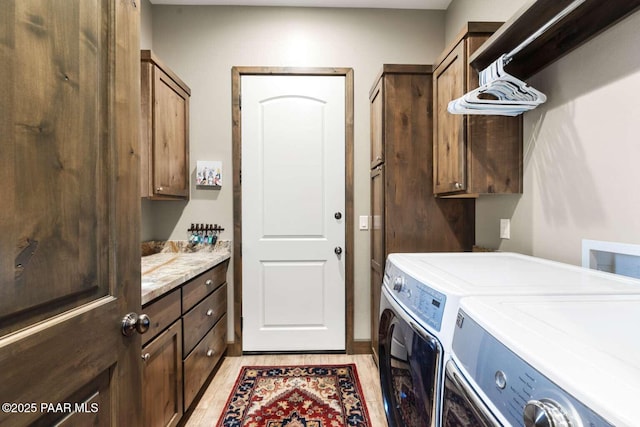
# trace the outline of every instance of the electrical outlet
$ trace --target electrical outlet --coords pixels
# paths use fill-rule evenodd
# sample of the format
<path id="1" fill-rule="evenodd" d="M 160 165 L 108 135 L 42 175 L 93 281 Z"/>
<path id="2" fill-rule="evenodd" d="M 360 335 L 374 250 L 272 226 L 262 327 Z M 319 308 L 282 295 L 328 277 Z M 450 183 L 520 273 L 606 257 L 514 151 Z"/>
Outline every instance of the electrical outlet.
<path id="1" fill-rule="evenodd" d="M 510 219 L 500 219 L 500 238 L 503 239 L 510 239 Z"/>

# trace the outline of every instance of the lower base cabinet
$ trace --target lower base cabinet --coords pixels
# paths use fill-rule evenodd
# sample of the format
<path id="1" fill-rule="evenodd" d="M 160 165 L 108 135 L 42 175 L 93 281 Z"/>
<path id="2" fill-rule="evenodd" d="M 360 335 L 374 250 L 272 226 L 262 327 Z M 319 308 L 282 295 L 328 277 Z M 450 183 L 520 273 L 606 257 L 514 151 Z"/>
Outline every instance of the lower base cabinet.
<path id="1" fill-rule="evenodd" d="M 143 306 L 143 312 L 151 318 L 151 324 L 149 330 L 143 337 L 142 357 L 143 361 L 143 411 L 144 427 L 176 426 L 184 415 L 194 403 L 199 393 L 226 351 L 226 342 L 227 320 L 226 309 L 227 299 L 226 272 L 228 264 L 227 260 L 193 279 L 167 294 Z"/>
<path id="2" fill-rule="evenodd" d="M 143 426 L 176 426 L 183 414 L 183 397 L 182 334 L 182 320 L 177 320 L 174 324 L 152 341 L 143 347 L 142 356 L 144 362 L 143 377 Z"/>

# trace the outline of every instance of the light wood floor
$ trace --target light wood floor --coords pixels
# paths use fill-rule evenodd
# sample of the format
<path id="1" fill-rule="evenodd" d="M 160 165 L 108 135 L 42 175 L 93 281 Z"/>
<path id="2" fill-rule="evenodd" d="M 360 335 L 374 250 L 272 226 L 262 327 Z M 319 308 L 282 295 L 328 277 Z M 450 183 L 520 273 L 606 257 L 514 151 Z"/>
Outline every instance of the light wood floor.
<path id="1" fill-rule="evenodd" d="M 215 426 L 232 389 L 242 366 L 253 365 L 275 365 L 338 364 L 355 363 L 369 414 L 373 427 L 387 427 L 382 401 L 378 370 L 371 355 L 314 355 L 270 355 L 231 357 L 226 358 L 194 410 L 184 427 L 210 427 Z"/>

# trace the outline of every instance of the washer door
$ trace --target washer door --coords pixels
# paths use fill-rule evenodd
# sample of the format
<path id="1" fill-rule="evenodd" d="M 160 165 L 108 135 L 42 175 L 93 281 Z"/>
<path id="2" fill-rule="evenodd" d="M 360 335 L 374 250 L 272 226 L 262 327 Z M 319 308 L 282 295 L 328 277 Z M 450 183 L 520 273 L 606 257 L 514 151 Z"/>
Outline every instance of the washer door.
<path id="1" fill-rule="evenodd" d="M 441 350 L 440 345 L 434 337 L 429 336 L 421 329 L 399 317 L 391 306 L 383 293 L 381 302 L 383 306 L 380 321 L 379 364 L 384 406 L 389 427 L 428 427 L 436 425 L 437 378 L 440 370 Z"/>

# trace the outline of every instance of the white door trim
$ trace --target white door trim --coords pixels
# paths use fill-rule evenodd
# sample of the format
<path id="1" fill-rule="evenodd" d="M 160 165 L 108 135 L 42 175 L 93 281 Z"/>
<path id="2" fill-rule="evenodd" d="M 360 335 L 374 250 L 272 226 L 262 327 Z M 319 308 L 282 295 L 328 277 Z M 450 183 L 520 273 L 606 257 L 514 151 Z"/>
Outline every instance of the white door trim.
<path id="1" fill-rule="evenodd" d="M 284 68 L 262 67 L 232 67 L 232 121 L 234 228 L 233 297 L 234 343 L 229 349 L 229 354 L 237 356 L 242 354 L 242 262 L 242 214 L 241 155 L 242 149 L 241 122 L 241 87 L 240 83 L 242 75 L 316 75 L 325 76 L 332 75 L 345 77 L 345 254 L 345 329 L 346 341 L 345 346 L 347 355 L 354 353 L 354 281 L 353 277 L 354 263 L 353 253 L 354 243 L 354 226 L 353 197 L 354 171 L 353 86 L 353 70 L 349 68 Z"/>

